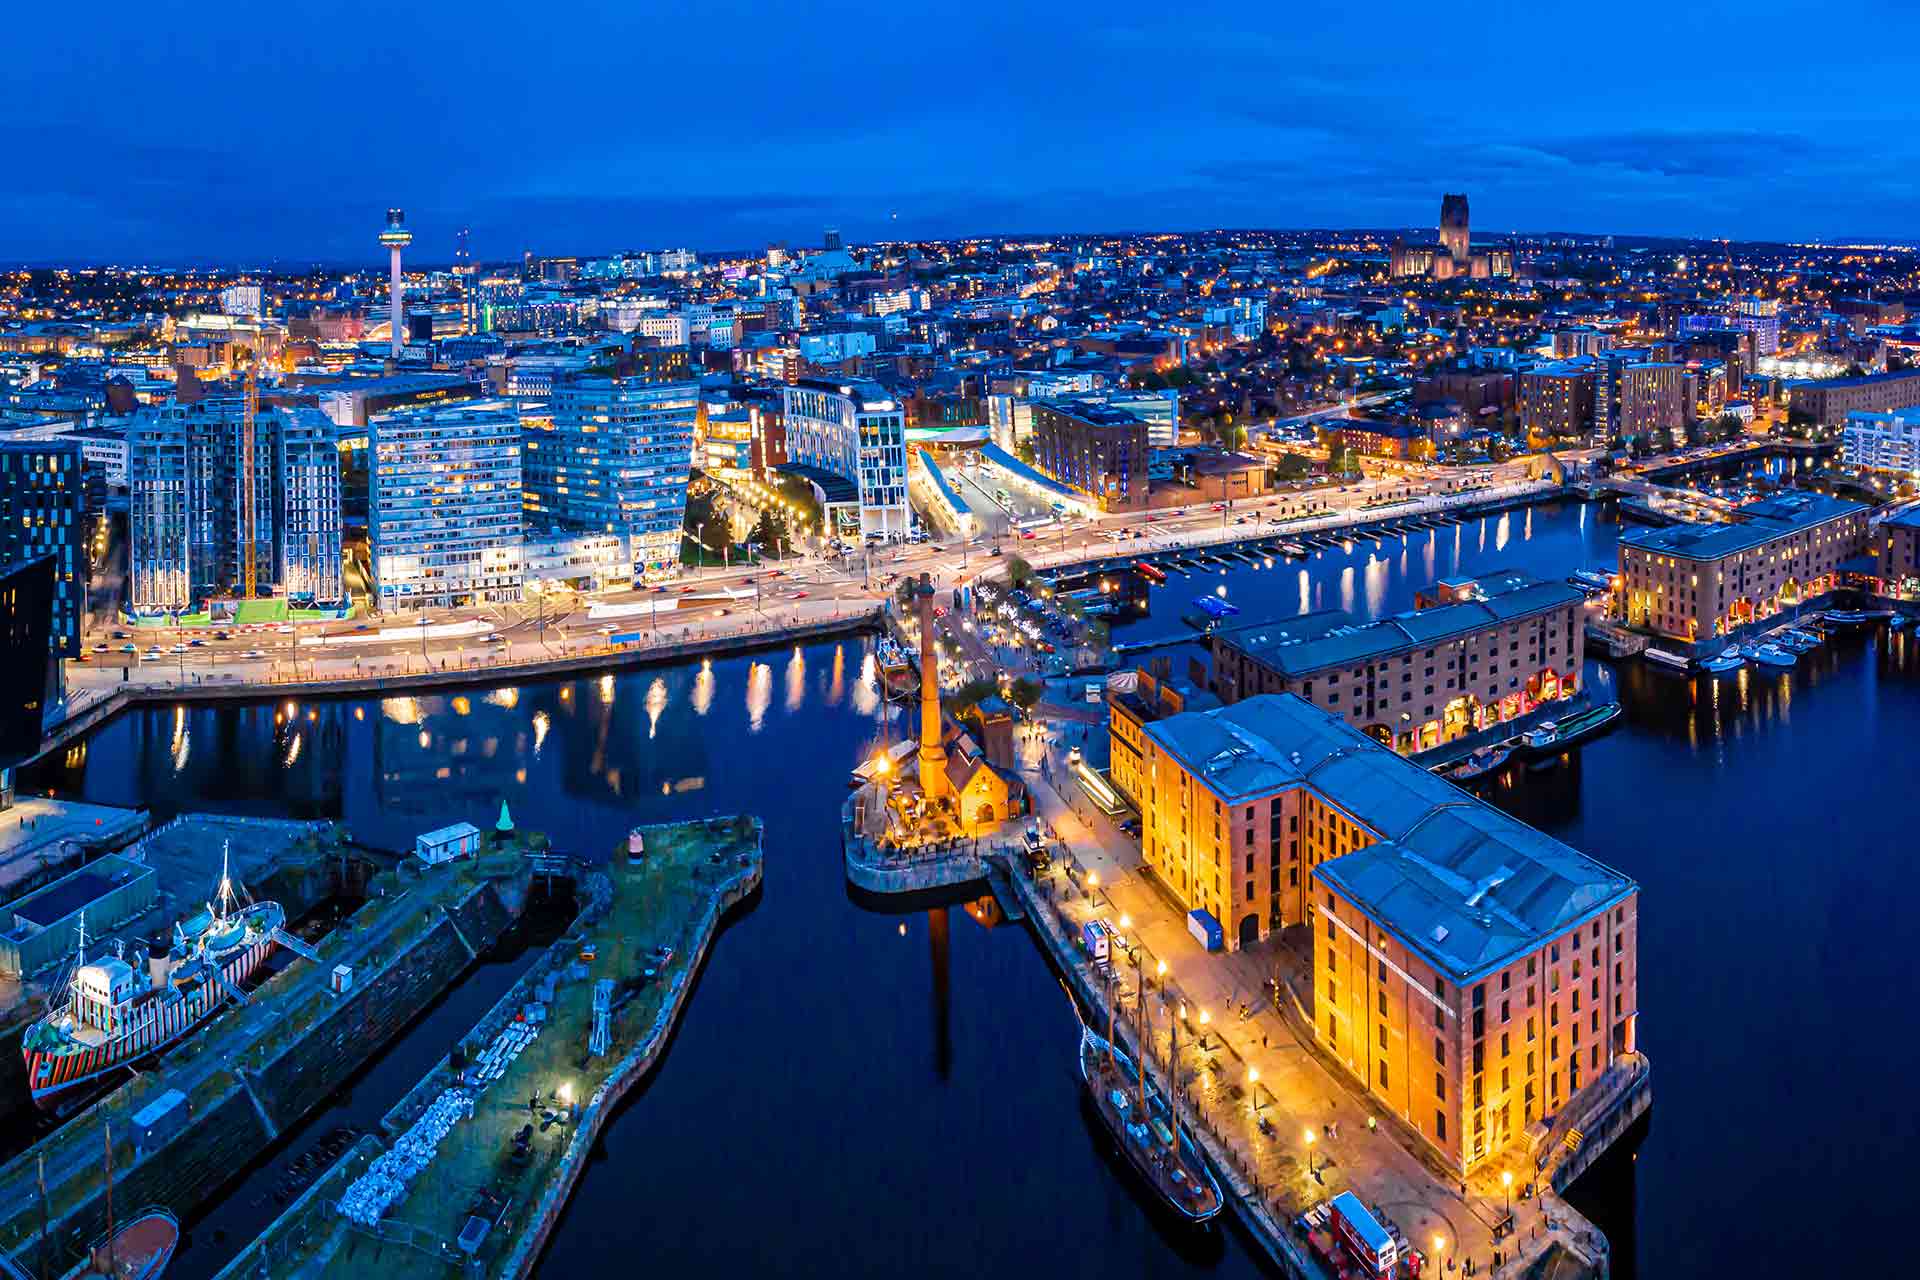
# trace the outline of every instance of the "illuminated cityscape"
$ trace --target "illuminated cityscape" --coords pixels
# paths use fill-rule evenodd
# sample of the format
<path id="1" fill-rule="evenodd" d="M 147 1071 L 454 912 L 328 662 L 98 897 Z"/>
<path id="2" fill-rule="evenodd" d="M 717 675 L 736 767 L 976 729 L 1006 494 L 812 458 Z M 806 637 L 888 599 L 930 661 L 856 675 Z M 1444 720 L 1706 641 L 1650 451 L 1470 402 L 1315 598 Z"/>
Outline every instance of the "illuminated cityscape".
<path id="1" fill-rule="evenodd" d="M 386 16 L 380 46 L 265 15 L 247 42 L 179 31 L 157 52 L 146 13 L 110 13 L 82 51 L 49 10 L 21 15 L 22 193 L 0 222 L 0 1025 L 18 1033 L 22 1072 L 0 1104 L 0 1275 L 521 1277 L 559 1273 L 1277 1275 L 1301 1280 L 1861 1274 L 1899 1256 L 1918 1130 L 1898 1101 L 1920 1041 L 1900 1024 L 1913 815 L 1901 764 L 1920 732 L 1920 208 L 1897 178 L 1913 145 L 1880 101 L 1920 18 L 1889 13 L 1871 48 L 1809 53 L 1797 100 L 1708 87 L 1705 63 L 1610 85 L 1656 39 L 1687 49 L 1797 14 L 1527 15 L 1514 59 L 1488 27 L 1389 9 L 1402 49 L 1320 15 L 943 14 L 936 59 L 916 15 L 716 13 L 710 43 L 680 15 L 612 13 L 526 34 L 433 6 Z M 300 113 L 261 99 L 190 140 L 139 127 L 189 76 L 303 93 Z M 502 36 L 542 55 L 528 85 L 475 70 Z"/>

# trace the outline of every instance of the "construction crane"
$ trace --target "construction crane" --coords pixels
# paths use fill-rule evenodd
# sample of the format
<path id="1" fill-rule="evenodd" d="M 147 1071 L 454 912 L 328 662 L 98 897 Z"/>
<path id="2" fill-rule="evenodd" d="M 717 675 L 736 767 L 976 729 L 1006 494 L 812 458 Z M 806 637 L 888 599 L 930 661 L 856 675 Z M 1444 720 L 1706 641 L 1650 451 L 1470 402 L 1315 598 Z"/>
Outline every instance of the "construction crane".
<path id="1" fill-rule="evenodd" d="M 244 599 L 251 602 L 256 597 L 257 579 L 256 549 L 257 535 L 256 494 L 256 421 L 258 405 L 257 360 L 249 355 L 244 374 L 244 406 L 241 433 L 242 475 L 242 528 Z"/>

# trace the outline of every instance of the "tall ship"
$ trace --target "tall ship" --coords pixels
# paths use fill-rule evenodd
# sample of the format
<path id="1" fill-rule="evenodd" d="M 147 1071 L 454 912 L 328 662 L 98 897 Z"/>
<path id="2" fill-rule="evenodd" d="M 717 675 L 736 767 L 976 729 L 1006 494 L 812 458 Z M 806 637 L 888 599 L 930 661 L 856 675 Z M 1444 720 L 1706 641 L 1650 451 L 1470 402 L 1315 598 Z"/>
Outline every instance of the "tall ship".
<path id="1" fill-rule="evenodd" d="M 49 1013 L 26 1029 L 22 1043 L 28 1084 L 35 1103 L 46 1106 L 65 1091 L 176 1042 L 231 1001 L 244 999 L 239 988 L 264 964 L 285 924 L 285 910 L 273 901 L 242 903 L 227 869 L 223 851 L 223 870 L 214 902 L 174 926 L 171 943 L 151 943 L 144 973 L 118 954 L 88 961 L 84 917 L 80 923 L 77 953 L 68 973 L 55 985 Z"/>
<path id="2" fill-rule="evenodd" d="M 1219 1213 L 1224 1203 L 1220 1187 L 1192 1136 L 1180 1123 L 1177 1097 L 1170 1100 L 1148 1082 L 1144 1061 L 1137 1063 L 1117 1045 L 1110 1025 L 1104 1038 L 1082 1022 L 1079 1052 L 1080 1073 L 1091 1103 L 1124 1159 L 1148 1186 L 1178 1217 L 1195 1224 L 1206 1223 Z M 1143 1022 L 1138 1039 L 1143 1046 L 1150 1042 Z M 1177 1042 L 1170 1045 L 1170 1057 L 1177 1062 Z M 1109 1022 L 1114 1001 L 1109 998 Z"/>

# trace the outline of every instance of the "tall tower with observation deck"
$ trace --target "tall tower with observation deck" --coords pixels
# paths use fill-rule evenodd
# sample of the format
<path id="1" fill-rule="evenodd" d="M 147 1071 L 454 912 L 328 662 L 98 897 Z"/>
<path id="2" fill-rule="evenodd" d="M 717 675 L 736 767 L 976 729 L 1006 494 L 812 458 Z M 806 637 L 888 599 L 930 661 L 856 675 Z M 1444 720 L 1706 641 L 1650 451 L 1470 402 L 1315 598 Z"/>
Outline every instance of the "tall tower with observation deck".
<path id="1" fill-rule="evenodd" d="M 387 212 L 387 228 L 379 235 L 379 242 L 390 249 L 390 358 L 397 362 L 400 357 L 403 344 L 403 315 L 402 250 L 411 243 L 412 235 L 404 226 L 404 210 L 390 207 Z"/>

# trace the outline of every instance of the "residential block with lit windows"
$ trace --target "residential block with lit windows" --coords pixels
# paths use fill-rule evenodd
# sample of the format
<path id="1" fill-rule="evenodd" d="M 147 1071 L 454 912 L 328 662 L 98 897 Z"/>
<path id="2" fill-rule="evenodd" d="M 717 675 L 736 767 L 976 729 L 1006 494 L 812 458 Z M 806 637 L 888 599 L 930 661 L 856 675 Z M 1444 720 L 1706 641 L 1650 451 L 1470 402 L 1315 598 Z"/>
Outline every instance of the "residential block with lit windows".
<path id="1" fill-rule="evenodd" d="M 1688 642 L 1710 639 L 1829 590 L 1842 563 L 1864 552 L 1868 535 L 1868 507 L 1817 493 L 1796 491 L 1738 508 L 1730 523 L 1685 523 L 1665 528 L 1633 530 L 1620 538 L 1620 608 L 1629 625 Z"/>
<path id="2" fill-rule="evenodd" d="M 1215 710 L 1179 712 L 1141 725 L 1143 842 L 1146 864 L 1184 906 L 1213 913 L 1233 949 L 1249 944 L 1277 925 L 1310 924 L 1313 974 L 1309 1006 L 1318 1042 L 1452 1167 L 1466 1173 L 1637 1054 L 1637 887 L 1632 880 L 1462 791 L 1296 696 L 1259 695 Z"/>
<path id="3" fill-rule="evenodd" d="M 1579 692 L 1585 629 L 1582 593 L 1563 583 L 1547 582 L 1517 570 L 1497 570 L 1477 577 L 1445 580 L 1418 595 L 1416 609 L 1367 623 L 1338 610 L 1322 610 L 1284 619 L 1219 629 L 1212 635 L 1213 688 L 1225 702 L 1261 693 L 1294 693 L 1402 753 L 1420 752 L 1531 712 Z"/>

